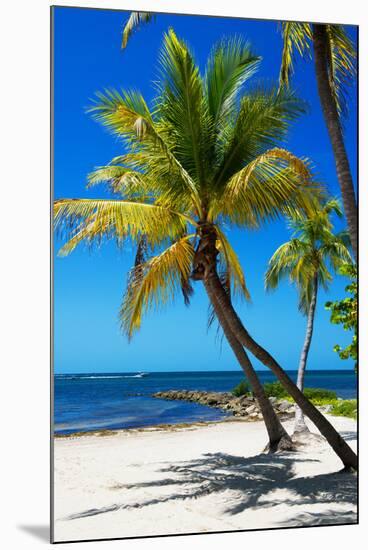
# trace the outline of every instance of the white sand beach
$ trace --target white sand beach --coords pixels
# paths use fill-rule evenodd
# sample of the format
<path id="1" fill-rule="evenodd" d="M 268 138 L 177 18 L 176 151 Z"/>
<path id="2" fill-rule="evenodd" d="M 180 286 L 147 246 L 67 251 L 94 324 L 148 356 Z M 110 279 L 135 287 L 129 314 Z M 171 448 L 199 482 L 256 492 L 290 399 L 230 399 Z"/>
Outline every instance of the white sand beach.
<path id="1" fill-rule="evenodd" d="M 260 454 L 267 440 L 264 424 L 260 422 L 230 421 L 220 423 L 169 430 L 123 430 L 108 436 L 91 435 L 80 437 L 55 438 L 55 541 L 60 541 L 236 530 L 344 523 L 356 522 L 356 474 L 340 473 L 342 463 L 324 441 L 316 442 L 295 452 L 272 455 Z M 330 420 L 356 450 L 356 422 L 348 418 L 328 416 Z M 291 433 L 292 420 L 284 424 Z"/>

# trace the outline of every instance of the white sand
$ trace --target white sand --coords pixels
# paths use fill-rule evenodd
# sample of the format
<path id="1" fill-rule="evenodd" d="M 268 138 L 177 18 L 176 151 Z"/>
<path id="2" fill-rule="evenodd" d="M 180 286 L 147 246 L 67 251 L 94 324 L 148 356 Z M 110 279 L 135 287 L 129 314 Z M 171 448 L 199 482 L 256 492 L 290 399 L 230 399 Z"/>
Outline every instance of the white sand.
<path id="1" fill-rule="evenodd" d="M 263 422 L 234 421 L 170 431 L 122 431 L 115 435 L 101 437 L 96 435 L 61 439 L 55 441 L 55 540 L 59 541 L 232 530 L 356 522 L 356 478 L 355 474 L 337 473 L 343 465 L 325 442 L 315 443 L 296 452 L 277 455 L 260 454 L 267 440 Z M 346 418 L 328 417 L 353 447 L 356 448 L 356 422 Z M 292 423 L 288 421 L 285 425 L 290 434 Z"/>

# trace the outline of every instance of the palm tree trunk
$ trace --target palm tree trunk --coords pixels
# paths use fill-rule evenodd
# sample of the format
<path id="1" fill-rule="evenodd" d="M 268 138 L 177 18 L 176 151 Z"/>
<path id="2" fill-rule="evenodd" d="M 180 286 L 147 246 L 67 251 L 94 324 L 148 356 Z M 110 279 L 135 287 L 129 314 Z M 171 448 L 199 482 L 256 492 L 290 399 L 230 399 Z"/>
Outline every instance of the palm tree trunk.
<path id="1" fill-rule="evenodd" d="M 343 463 L 346 468 L 351 468 L 357 470 L 358 464 L 356 455 L 350 447 L 325 417 L 304 395 L 298 388 L 273 357 L 253 339 L 243 325 L 234 309 L 228 296 L 222 285 L 217 273 L 216 264 L 211 264 L 216 266 L 211 269 L 206 269 L 205 276 L 206 283 L 216 297 L 217 302 L 222 311 L 231 330 L 241 344 L 245 347 L 266 366 L 270 368 L 284 387 L 314 424 L 332 447 Z"/>
<path id="2" fill-rule="evenodd" d="M 304 381 L 306 366 L 313 333 L 314 321 L 317 300 L 318 284 L 318 276 L 315 274 L 313 282 L 312 294 L 308 312 L 307 325 L 304 343 L 302 350 L 298 369 L 297 382 L 297 386 L 302 393 L 304 389 Z M 296 404 L 294 433 L 304 432 L 309 431 L 305 421 L 304 415 L 302 409 Z"/>
<path id="3" fill-rule="evenodd" d="M 250 383 L 253 393 L 256 398 L 263 416 L 269 438 L 269 442 L 265 450 L 267 450 L 272 453 L 277 451 L 286 450 L 293 450 L 293 444 L 290 437 L 282 425 L 281 422 L 271 404 L 245 350 L 231 331 L 224 314 L 218 303 L 210 285 L 204 281 L 206 291 L 221 326 L 230 346 Z"/>
<path id="4" fill-rule="evenodd" d="M 357 206 L 349 162 L 345 148 L 339 115 L 329 82 L 329 78 L 327 62 L 327 49 L 328 39 L 326 31 L 326 25 L 320 24 L 313 24 L 313 39 L 315 66 L 315 70 L 320 100 L 325 121 L 332 145 L 334 155 L 337 174 L 342 196 L 353 252 L 356 260 L 358 252 L 357 229 Z"/>

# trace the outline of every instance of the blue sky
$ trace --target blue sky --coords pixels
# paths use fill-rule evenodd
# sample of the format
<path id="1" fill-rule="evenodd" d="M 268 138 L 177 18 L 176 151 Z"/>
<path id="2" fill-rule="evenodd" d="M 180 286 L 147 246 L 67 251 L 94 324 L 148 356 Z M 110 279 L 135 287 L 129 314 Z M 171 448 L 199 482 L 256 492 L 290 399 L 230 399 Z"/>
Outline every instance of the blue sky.
<path id="1" fill-rule="evenodd" d="M 113 157 L 123 152 L 122 143 L 90 118 L 85 111 L 96 91 L 109 87 L 139 89 L 149 102 L 153 97 L 155 80 L 158 74 L 157 60 L 163 34 L 170 26 L 189 43 L 202 70 L 213 45 L 224 36 L 240 35 L 250 41 L 255 52 L 264 59 L 255 78 L 277 81 L 281 55 L 281 37 L 277 22 L 193 16 L 158 15 L 155 22 L 137 32 L 124 52 L 120 48 L 122 27 L 127 17 L 128 12 L 58 7 L 54 12 L 55 164 L 55 197 L 107 197 L 104 187 L 85 190 L 86 176 L 94 167 L 105 164 Z M 227 344 L 216 339 L 216 329 L 207 331 L 208 301 L 200 284 L 195 285 L 195 295 L 189 308 L 184 306 L 179 295 L 175 304 L 147 315 L 140 331 L 129 344 L 120 331 L 117 314 L 125 286 L 127 273 L 133 262 L 133 252 L 129 246 L 120 251 L 110 242 L 91 252 L 83 245 L 66 258 L 55 257 L 55 373 L 84 372 L 195 370 L 236 370 L 238 366 Z M 237 310 L 252 335 L 275 356 L 285 369 L 296 369 L 305 332 L 305 318 L 298 313 L 296 290 L 285 281 L 275 293 L 264 293 L 263 277 L 268 260 L 277 247 L 290 238 L 284 222 L 280 221 L 268 225 L 258 232 L 231 230 L 229 235 L 242 263 L 252 298 L 252 304 L 236 303 Z M 294 153 L 312 159 L 321 178 L 333 195 L 339 195 L 332 152 L 319 104 L 312 63 L 298 60 L 293 82 L 299 96 L 309 102 L 309 112 L 292 126 L 286 146 Z M 332 349 L 336 342 L 345 345 L 351 336 L 329 322 L 329 313 L 323 309 L 325 300 L 343 297 L 346 278 L 336 277 L 327 295 L 320 291 L 317 309 L 314 335 L 308 369 L 352 368 L 352 362 L 341 361 Z M 345 139 L 354 177 L 356 181 L 356 93 L 352 88 L 349 119 L 345 123 Z M 356 36 L 354 26 L 347 30 L 355 41 Z M 55 239 L 56 252 L 63 242 Z M 255 359 L 255 368 L 263 368 Z"/>

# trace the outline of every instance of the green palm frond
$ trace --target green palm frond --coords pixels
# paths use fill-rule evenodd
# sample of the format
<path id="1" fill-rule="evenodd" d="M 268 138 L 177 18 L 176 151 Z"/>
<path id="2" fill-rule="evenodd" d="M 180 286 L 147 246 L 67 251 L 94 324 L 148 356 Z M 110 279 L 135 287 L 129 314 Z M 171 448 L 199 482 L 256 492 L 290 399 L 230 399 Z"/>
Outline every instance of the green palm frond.
<path id="1" fill-rule="evenodd" d="M 269 262 L 267 271 L 265 277 L 265 286 L 267 290 L 275 289 L 283 278 L 291 277 L 293 272 L 295 277 L 301 278 L 301 273 L 307 266 L 300 263 L 299 261 L 301 257 L 307 256 L 310 252 L 308 245 L 299 239 L 294 238 L 287 242 L 282 244 L 274 253 Z"/>
<path id="2" fill-rule="evenodd" d="M 322 215 L 323 213 L 328 216 L 333 213 L 337 215 L 339 218 L 343 218 L 343 213 L 340 201 L 336 198 L 333 197 L 328 199 L 325 202 L 321 211 Z"/>
<path id="3" fill-rule="evenodd" d="M 60 251 L 61 255 L 69 254 L 81 240 L 81 236 L 90 243 L 97 240 L 114 237 L 121 243 L 127 237 L 137 242 L 144 234 L 151 246 L 159 244 L 168 238 L 173 239 L 185 232 L 188 219 L 181 214 L 153 204 L 119 200 L 73 199 L 63 199 L 55 201 L 54 210 L 54 220 L 55 228 L 65 233 L 70 240 Z"/>
<path id="4" fill-rule="evenodd" d="M 236 103 L 240 90 L 244 84 L 255 72 L 259 65 L 261 58 L 252 53 L 249 43 L 245 43 L 241 38 L 236 37 L 228 40 L 222 40 L 213 50 L 208 62 L 205 78 L 205 91 L 209 112 L 216 130 L 233 114 L 236 107 Z"/>
<path id="5" fill-rule="evenodd" d="M 110 191 L 126 198 L 140 197 L 141 198 L 147 197 L 152 194 L 153 184 L 139 172 L 123 166 L 113 165 L 106 166 L 98 167 L 88 175 L 87 189 L 99 184 L 105 183 Z"/>
<path id="6" fill-rule="evenodd" d="M 161 82 L 160 87 L 160 93 L 157 103 L 157 111 L 165 120 L 166 125 L 170 130 L 171 139 L 175 144 L 175 155 L 180 163 L 191 176 L 199 187 L 204 180 L 204 175 L 207 168 L 204 161 L 209 145 L 210 129 L 208 123 L 208 116 L 204 99 L 204 85 L 199 70 L 194 61 L 193 56 L 187 44 L 182 40 L 178 38 L 172 28 L 165 35 L 162 49 L 160 55 Z"/>
<path id="7" fill-rule="evenodd" d="M 276 148 L 264 153 L 254 159 L 231 178 L 227 183 L 217 202 L 213 202 L 212 209 L 210 215 L 216 216 L 218 209 L 233 222 L 255 228 L 259 227 L 264 221 L 276 218 L 283 214 L 289 216 L 293 214 L 298 215 L 302 212 L 309 212 L 314 210 L 315 196 L 319 188 L 312 178 L 309 163 L 306 159 L 300 159 L 284 149 Z"/>
<path id="8" fill-rule="evenodd" d="M 133 269 L 130 278 L 120 311 L 120 321 L 124 331 L 130 339 L 134 332 L 140 328 L 143 315 L 152 308 L 157 308 L 173 300 L 178 289 L 182 288 L 183 280 L 188 281 L 194 255 L 194 249 L 190 241 L 194 235 L 187 235 L 174 243 L 158 255 L 139 265 L 139 270 L 137 274 L 137 268 Z"/>
<path id="9" fill-rule="evenodd" d="M 332 274 L 327 266 L 330 266 L 333 272 L 337 272 L 344 263 L 351 261 L 351 256 L 349 250 L 350 240 L 346 231 L 334 235 L 333 226 L 330 217 L 332 213 L 341 215 L 341 207 L 337 199 L 327 199 L 320 203 L 319 208 L 309 217 L 290 218 L 288 226 L 294 230 L 292 238 L 277 249 L 269 261 L 268 268 L 265 275 L 265 286 L 268 290 L 277 288 L 283 278 L 288 278 L 289 282 L 296 285 L 299 296 L 299 308 L 304 314 L 308 313 L 315 278 L 317 277 L 318 284 L 327 290 L 332 278 Z"/>
<path id="10" fill-rule="evenodd" d="M 323 243 L 320 249 L 321 261 L 329 261 L 335 271 L 339 271 L 338 270 L 344 262 L 351 263 L 352 259 L 351 255 L 349 251 L 350 244 L 350 238 L 348 233 L 349 232 L 345 231 L 340 233 Z"/>
<path id="11" fill-rule="evenodd" d="M 318 281 L 320 286 L 326 291 L 328 290 L 329 286 L 333 279 L 333 278 L 332 274 L 328 268 L 327 263 L 323 262 L 321 262 L 319 267 L 318 274 Z M 341 262 L 340 260 L 340 264 L 341 266 Z"/>
<path id="12" fill-rule="evenodd" d="M 311 302 L 313 294 L 313 277 L 309 277 L 304 280 L 306 281 L 298 287 L 298 308 L 301 313 L 306 316 L 308 315 L 309 306 Z"/>
<path id="13" fill-rule="evenodd" d="M 130 16 L 123 29 L 122 44 L 121 46 L 123 50 L 126 48 L 128 41 L 133 33 L 142 25 L 147 23 L 154 19 L 155 15 L 150 12 L 131 12 Z"/>
<path id="14" fill-rule="evenodd" d="M 250 186 L 252 178 L 258 170 L 265 168 L 272 172 L 272 167 L 280 171 L 280 168 L 286 167 L 299 176 L 305 185 L 311 180 L 311 174 L 306 160 L 297 157 L 285 149 L 277 148 L 273 148 L 258 156 L 230 179 L 227 185 L 227 195 L 233 195 L 236 197 L 243 190 Z"/>
<path id="15" fill-rule="evenodd" d="M 338 111 L 343 115 L 347 115 L 347 89 L 356 75 L 356 52 L 354 44 L 346 32 L 342 25 L 325 24 L 327 39 L 327 57 L 326 61 L 328 70 L 330 87 L 333 96 L 335 100 Z M 312 28 L 311 24 L 307 23 L 293 22 L 283 22 L 282 26 L 283 46 L 282 57 L 279 80 L 280 88 L 290 86 L 290 78 L 294 71 L 295 52 L 302 58 L 308 57 L 311 58 Z"/>
<path id="16" fill-rule="evenodd" d="M 333 224 L 331 218 L 331 214 L 336 214 L 340 219 L 343 215 L 341 205 L 339 200 L 335 198 L 322 198 L 322 200 L 318 200 L 318 197 L 314 197 L 314 208 L 308 217 L 302 216 L 289 218 L 287 221 L 289 228 L 293 230 L 293 235 L 303 234 L 304 238 L 309 240 L 310 242 L 314 241 L 327 242 L 335 237 L 333 233 L 332 234 Z"/>
<path id="17" fill-rule="evenodd" d="M 302 58 L 306 56 L 311 57 L 310 44 L 312 37 L 311 25 L 309 23 L 291 22 L 283 22 L 281 26 L 282 31 L 283 43 L 281 66 L 279 78 L 280 86 L 290 86 L 290 77 L 294 71 L 295 50 Z"/>
<path id="18" fill-rule="evenodd" d="M 286 137 L 290 124 L 306 112 L 306 106 L 304 102 L 298 99 L 293 91 L 285 88 L 278 92 L 276 87 L 268 87 L 259 85 L 245 95 L 241 100 L 237 116 L 227 133 L 226 140 L 221 144 L 222 152 L 222 158 L 214 177 L 217 186 L 224 184 L 236 173 L 255 158 L 269 149 L 276 147 L 281 140 Z"/>
<path id="19" fill-rule="evenodd" d="M 327 25 L 326 28 L 327 38 L 328 36 L 327 45 L 328 49 L 327 54 L 327 59 L 329 74 L 329 79 L 331 90 L 337 106 L 338 110 L 343 116 L 347 116 L 347 89 L 356 75 L 356 68 L 355 64 L 356 58 L 356 53 L 354 45 L 342 25 Z"/>
<path id="20" fill-rule="evenodd" d="M 104 92 L 96 92 L 96 98 L 87 110 L 87 112 L 92 114 L 93 118 L 101 123 L 112 132 L 129 139 L 134 142 L 140 141 L 147 133 L 149 137 L 156 137 L 152 116 L 149 108 L 145 100 L 141 94 L 135 91 L 126 91 L 120 92 L 113 89 L 105 89 Z"/>
<path id="21" fill-rule="evenodd" d="M 174 154 L 164 138 L 160 132 L 159 124 L 155 123 L 152 115 L 143 97 L 138 92 L 125 92 L 121 94 L 115 90 L 105 90 L 105 92 L 96 94 L 98 99 L 89 110 L 95 119 L 115 133 L 125 138 L 133 149 L 130 161 L 136 160 L 136 164 L 144 170 L 149 169 L 151 179 L 153 175 L 153 167 L 170 167 L 171 183 L 179 178 L 191 197 L 200 216 L 202 210 L 198 190 L 193 180 Z M 165 190 L 171 190 L 167 186 Z"/>

